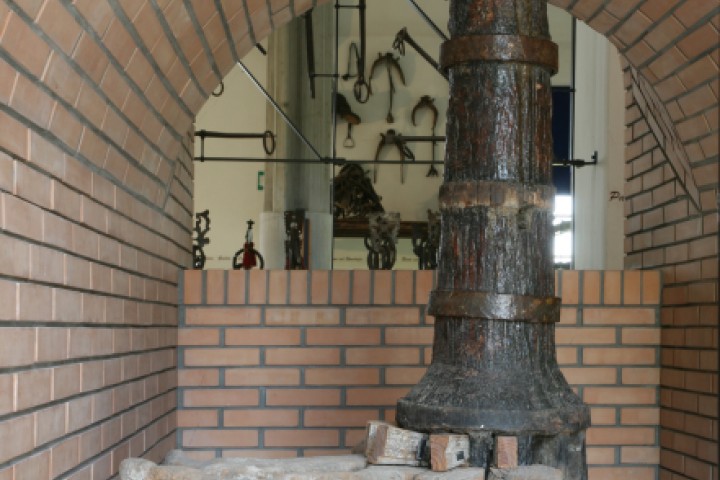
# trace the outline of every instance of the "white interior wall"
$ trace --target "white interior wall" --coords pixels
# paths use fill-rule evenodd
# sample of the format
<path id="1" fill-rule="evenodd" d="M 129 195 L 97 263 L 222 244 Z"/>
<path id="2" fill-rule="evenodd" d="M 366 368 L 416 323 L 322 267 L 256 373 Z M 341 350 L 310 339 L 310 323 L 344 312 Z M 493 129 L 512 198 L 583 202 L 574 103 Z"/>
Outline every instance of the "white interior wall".
<path id="1" fill-rule="evenodd" d="M 209 208 L 211 224 L 208 234 L 211 243 L 204 248 L 207 259 L 205 269 L 231 269 L 234 253 L 242 248 L 245 239 L 246 221 L 251 219 L 256 222 L 263 209 L 264 193 L 258 189 L 258 173 L 263 171 L 264 163 L 211 162 L 195 162 L 195 213 Z M 256 133 L 266 131 L 266 99 L 238 67 L 232 69 L 223 81 L 225 88 L 221 97 L 210 97 L 197 116 L 195 126 L 197 133 L 200 129 L 238 133 Z M 205 139 L 205 156 L 234 157 L 266 157 L 261 140 L 250 139 L 246 140 Z M 266 78 L 266 58 L 255 48 L 243 59 L 244 63 L 263 84 Z M 196 156 L 200 156 L 200 139 L 196 138 L 195 148 Z M 259 241 L 259 232 L 255 229 L 255 242 Z"/>
<path id="2" fill-rule="evenodd" d="M 448 82 L 407 45 L 405 57 L 391 48 L 397 32 L 405 26 L 410 34 L 424 49 L 434 56 L 438 53 L 442 39 L 429 28 L 406 1 L 391 0 L 383 3 L 382 9 L 373 1 L 368 2 L 367 17 L 368 30 L 366 76 L 370 76 L 371 68 L 379 53 L 393 52 L 404 73 L 407 85 L 402 85 L 398 78 L 394 77 L 396 90 L 393 103 L 394 124 L 386 123 L 389 98 L 389 82 L 385 66 L 380 66 L 371 81 L 373 94 L 367 103 L 361 104 L 354 97 L 352 91 L 354 79 L 339 82 L 339 90 L 348 100 L 352 108 L 362 118 L 362 123 L 353 128 L 354 148 L 343 148 L 346 131 L 346 122 L 339 122 L 336 138 L 338 156 L 358 160 L 373 160 L 381 134 L 391 128 L 404 135 L 430 135 L 432 122 L 427 110 L 417 113 L 418 127 L 412 126 L 411 111 L 422 95 L 434 97 L 439 114 L 435 134 L 444 136 L 448 94 Z M 438 210 L 437 196 L 443 177 L 427 177 L 428 165 L 405 166 L 405 181 L 401 184 L 400 165 L 384 165 L 379 161 L 377 169 L 377 182 L 374 186 L 386 211 L 400 212 L 401 220 L 427 220 L 427 209 Z M 358 18 L 354 10 L 342 10 L 340 16 L 340 35 L 339 62 L 341 73 L 345 73 L 350 42 L 359 43 Z M 424 1 L 423 7 L 439 26 L 446 26 L 448 18 L 448 3 Z M 415 143 L 409 145 L 417 160 L 431 160 L 431 143 Z M 397 150 L 387 146 L 382 152 L 381 159 L 400 160 Z M 437 161 L 443 162 L 444 144 L 439 143 L 435 148 Z M 364 166 L 372 179 L 374 166 L 369 164 Z"/>
<path id="3" fill-rule="evenodd" d="M 608 80 L 607 99 L 608 103 L 607 136 L 608 167 L 607 180 L 607 188 L 608 196 L 604 199 L 608 202 L 607 219 L 605 223 L 606 256 L 603 268 L 610 270 L 622 270 L 624 266 L 624 211 L 623 198 L 610 199 L 612 192 L 618 192 L 622 198 L 624 194 L 625 174 L 625 121 L 625 106 L 624 102 L 625 92 L 620 56 L 616 48 L 608 42 L 608 67 L 607 72 Z"/>
<path id="4" fill-rule="evenodd" d="M 590 161 L 594 152 L 598 151 L 598 165 L 574 168 L 574 221 L 574 269 L 621 269 L 623 245 L 623 206 L 619 199 L 611 199 L 610 191 L 623 192 L 624 154 L 624 94 L 622 86 L 622 76 L 617 52 L 607 39 L 584 24 L 578 21 L 576 37 L 574 145 L 574 158 Z"/>
<path id="5" fill-rule="evenodd" d="M 578 49 L 575 145 L 575 157 L 588 159 L 596 147 L 600 153 L 600 166 L 576 169 L 576 227 L 576 268 L 622 268 L 622 205 L 608 204 L 609 191 L 622 191 L 623 178 L 622 79 L 616 54 L 604 37 L 598 35 L 583 24 L 578 24 Z M 414 128 L 410 119 L 412 108 L 422 95 L 432 95 L 440 113 L 435 134 L 444 136 L 448 89 L 447 82 L 408 46 L 404 57 L 399 57 L 408 83 L 404 86 L 397 81 L 393 112 L 396 119 L 394 124 L 386 123 L 388 84 L 385 68 L 379 69 L 373 81 L 374 95 L 367 104 L 357 103 L 352 94 L 352 81 L 339 81 L 337 86 L 363 121 L 352 130 L 357 147 L 349 149 L 342 146 L 346 133 L 346 124 L 339 120 L 337 136 L 337 156 L 357 160 L 372 160 L 381 134 L 391 127 L 405 135 L 430 135 L 430 121 L 427 111 L 418 116 L 419 125 Z M 263 208 L 263 192 L 257 190 L 258 173 L 264 169 L 263 163 L 207 163 L 196 163 L 195 194 L 195 211 L 211 210 L 210 244 L 204 248 L 208 259 L 206 268 L 230 268 L 232 256 L 242 247 L 247 219 L 257 220 Z M 225 93 L 220 98 L 211 97 L 197 117 L 196 129 L 259 133 L 265 129 L 266 100 L 237 67 L 225 79 Z M 443 176 L 428 178 L 426 164 L 405 167 L 405 183 L 400 183 L 400 166 L 380 163 L 376 188 L 387 211 L 399 211 L 403 220 L 425 220 L 427 209 L 437 210 L 437 194 Z M 370 1 L 367 13 L 368 37 L 366 75 L 378 53 L 391 51 L 398 56 L 391 46 L 397 32 L 405 25 L 414 39 L 433 56 L 438 52 L 441 40 L 404 0 L 389 0 L 380 8 Z M 565 11 L 549 6 L 551 33 L 560 50 L 560 72 L 553 77 L 553 85 L 571 85 L 571 42 L 570 17 Z M 206 146 L 206 156 L 265 157 L 259 140 L 208 140 Z M 361 240 L 338 239 L 334 248 L 334 268 L 366 268 L 366 252 Z M 358 19 L 351 9 L 342 9 L 340 16 L 339 74 L 345 74 L 350 41 L 358 41 Z M 447 2 L 422 0 L 418 2 L 444 30 L 447 23 Z M 243 60 L 263 84 L 266 78 L 266 59 L 256 49 Z M 397 269 L 416 268 L 416 260 L 408 240 L 398 246 Z M 411 146 L 418 160 L 430 160 L 430 144 L 416 144 Z M 332 32 L 316 32 L 316 41 L 333 41 Z M 436 159 L 442 162 L 445 145 L 437 144 Z M 398 159 L 395 152 L 387 149 L 381 158 Z M 328 85 L 327 80 L 318 79 L 318 87 Z M 619 104 L 608 104 L 608 97 Z M 372 173 L 372 164 L 365 167 Z M 598 207 L 605 213 L 598 216 Z"/>

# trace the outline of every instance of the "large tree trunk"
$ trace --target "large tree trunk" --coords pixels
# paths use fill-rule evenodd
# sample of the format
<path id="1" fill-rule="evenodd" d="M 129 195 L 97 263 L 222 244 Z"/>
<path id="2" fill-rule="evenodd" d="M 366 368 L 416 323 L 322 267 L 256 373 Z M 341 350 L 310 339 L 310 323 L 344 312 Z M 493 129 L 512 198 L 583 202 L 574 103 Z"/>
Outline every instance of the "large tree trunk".
<path id="1" fill-rule="evenodd" d="M 448 110 L 445 179 L 440 194 L 442 229 L 437 289 L 432 293 L 428 312 L 436 317 L 433 362 L 417 386 L 398 405 L 397 420 L 401 426 L 421 431 L 470 433 L 474 441 L 474 465 L 486 465 L 490 460 L 495 434 L 519 436 L 520 464 L 540 463 L 562 469 L 567 479 L 586 479 L 584 430 L 589 424 L 589 410 L 568 386 L 556 362 L 553 324 L 559 320 L 559 299 L 555 297 L 552 252 L 552 207 L 554 192 L 551 180 L 552 149 L 550 76 L 557 70 L 557 47 L 549 40 L 545 0 L 450 0 L 450 41 L 443 45 L 441 61 L 450 74 L 450 102 Z"/>

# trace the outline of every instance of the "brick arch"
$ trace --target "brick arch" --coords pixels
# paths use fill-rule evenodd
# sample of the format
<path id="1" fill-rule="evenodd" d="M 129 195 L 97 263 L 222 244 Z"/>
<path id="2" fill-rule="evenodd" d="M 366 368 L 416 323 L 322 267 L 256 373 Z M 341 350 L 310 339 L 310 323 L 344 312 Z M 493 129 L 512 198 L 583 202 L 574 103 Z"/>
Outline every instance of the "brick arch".
<path id="1" fill-rule="evenodd" d="M 95 2 L 84 0 L 67 5 L 58 0 L 43 2 L 15 2 L 2 6 L 5 28 L 2 44 L 12 61 L 1 65 L 10 77 L 15 69 L 21 71 L 11 108 L 31 124 L 54 133 L 67 152 L 84 154 L 92 164 L 101 164 L 107 172 L 155 204 L 166 201 L 180 142 L 196 114 L 214 88 L 234 64 L 271 30 L 309 9 L 315 2 L 222 2 L 220 11 L 214 2 L 172 0 Z M 597 31 L 607 36 L 656 94 L 664 110 L 660 116 L 673 126 L 687 153 L 686 163 L 710 158 L 717 153 L 717 111 L 703 109 L 709 98 L 717 97 L 717 84 L 712 82 L 717 73 L 717 7 L 701 0 L 661 2 L 630 0 L 603 2 L 596 0 L 550 0 L 552 4 L 565 9 Z M 4 98 L 9 100 L 11 85 L 7 82 Z M 86 136 L 77 132 L 90 130 Z"/>
<path id="2" fill-rule="evenodd" d="M 189 265 L 192 203 L 192 156 L 190 132 L 194 116 L 233 64 L 271 31 L 321 1 L 246 0 L 0 0 L 0 383 L 0 438 L 14 440 L 0 443 L 0 478 L 111 477 L 123 457 L 145 455 L 156 460 L 175 445 L 175 342 L 177 319 L 178 266 Z M 703 478 L 713 459 L 704 425 L 716 418 L 705 390 L 713 351 L 706 344 L 717 282 L 710 273 L 717 252 L 713 228 L 717 184 L 718 6 L 709 0 L 552 0 L 610 39 L 627 59 L 626 81 L 632 93 L 632 77 L 648 94 L 644 106 L 628 93 L 628 267 L 663 269 L 670 288 L 663 317 L 668 333 L 664 352 L 669 352 L 662 388 L 667 453 L 662 467 L 686 478 Z M 691 175 L 705 215 L 694 214 L 682 189 L 676 188 L 672 175 Z M 682 155 L 690 171 L 672 168 L 672 155 Z M 677 140 L 667 147 L 667 123 L 673 124 Z M 690 438 L 694 451 L 669 445 Z M 660 105 L 650 116 L 647 104 Z"/>
<path id="3" fill-rule="evenodd" d="M 626 64 L 626 83 L 640 115 L 647 120 L 647 128 L 654 137 L 676 176 L 680 190 L 687 195 L 696 211 L 702 209 L 698 186 L 708 185 L 708 162 L 717 157 L 718 149 L 717 101 L 720 90 L 717 83 L 718 67 L 718 30 L 720 26 L 720 8 L 716 3 L 699 0 L 659 2 L 643 1 L 550 0 L 549 3 L 564 9 L 599 33 L 607 37 L 617 48 Z"/>

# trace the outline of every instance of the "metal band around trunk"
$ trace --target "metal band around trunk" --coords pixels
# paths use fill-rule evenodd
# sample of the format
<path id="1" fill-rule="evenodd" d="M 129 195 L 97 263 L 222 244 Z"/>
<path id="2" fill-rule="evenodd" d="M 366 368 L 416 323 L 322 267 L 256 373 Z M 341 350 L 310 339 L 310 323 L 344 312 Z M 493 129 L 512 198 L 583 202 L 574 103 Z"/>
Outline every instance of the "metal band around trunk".
<path id="1" fill-rule="evenodd" d="M 531 63 L 545 67 L 554 75 L 558 70 L 558 45 L 549 40 L 521 35 L 469 35 L 451 39 L 441 44 L 440 61 L 441 67 L 445 69 L 458 64 L 474 61 Z"/>
<path id="2" fill-rule="evenodd" d="M 539 323 L 553 323 L 559 321 L 561 299 L 557 297 L 541 297 L 466 291 L 442 291 L 436 290 L 431 293 L 428 308 L 428 314 L 438 317 L 447 316 L 494 320 L 534 322 Z"/>
<path id="3" fill-rule="evenodd" d="M 480 206 L 491 207 L 519 208 L 533 207 L 552 210 L 555 192 L 555 187 L 543 185 L 535 186 L 528 186 L 520 184 L 494 181 L 469 181 L 467 182 L 446 182 L 440 187 L 439 206 L 443 209 L 476 207 Z"/>

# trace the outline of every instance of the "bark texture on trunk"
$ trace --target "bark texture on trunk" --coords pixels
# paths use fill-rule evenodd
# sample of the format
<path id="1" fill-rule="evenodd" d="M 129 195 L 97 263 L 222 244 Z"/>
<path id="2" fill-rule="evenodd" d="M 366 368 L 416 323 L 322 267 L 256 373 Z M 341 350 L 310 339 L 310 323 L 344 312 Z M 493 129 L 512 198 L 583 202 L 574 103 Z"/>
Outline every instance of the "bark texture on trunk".
<path id="1" fill-rule="evenodd" d="M 432 293 L 428 310 L 436 318 L 432 365 L 416 387 L 398 403 L 397 420 L 400 426 L 421 431 L 469 433 L 474 440 L 472 465 L 485 465 L 491 461 L 494 435 L 516 435 L 519 439 L 519 460 L 523 466 L 535 462 L 562 469 L 567 480 L 585 480 L 584 430 L 589 424 L 589 410 L 569 387 L 559 369 L 555 354 L 555 324 L 559 319 L 559 299 L 554 296 L 554 276 L 552 256 L 552 189 L 551 76 L 557 68 L 557 48 L 549 39 L 545 0 L 450 0 L 450 40 L 442 47 L 441 62 L 449 69 L 450 82 L 444 183 L 440 192 L 442 227 L 437 289 Z"/>

